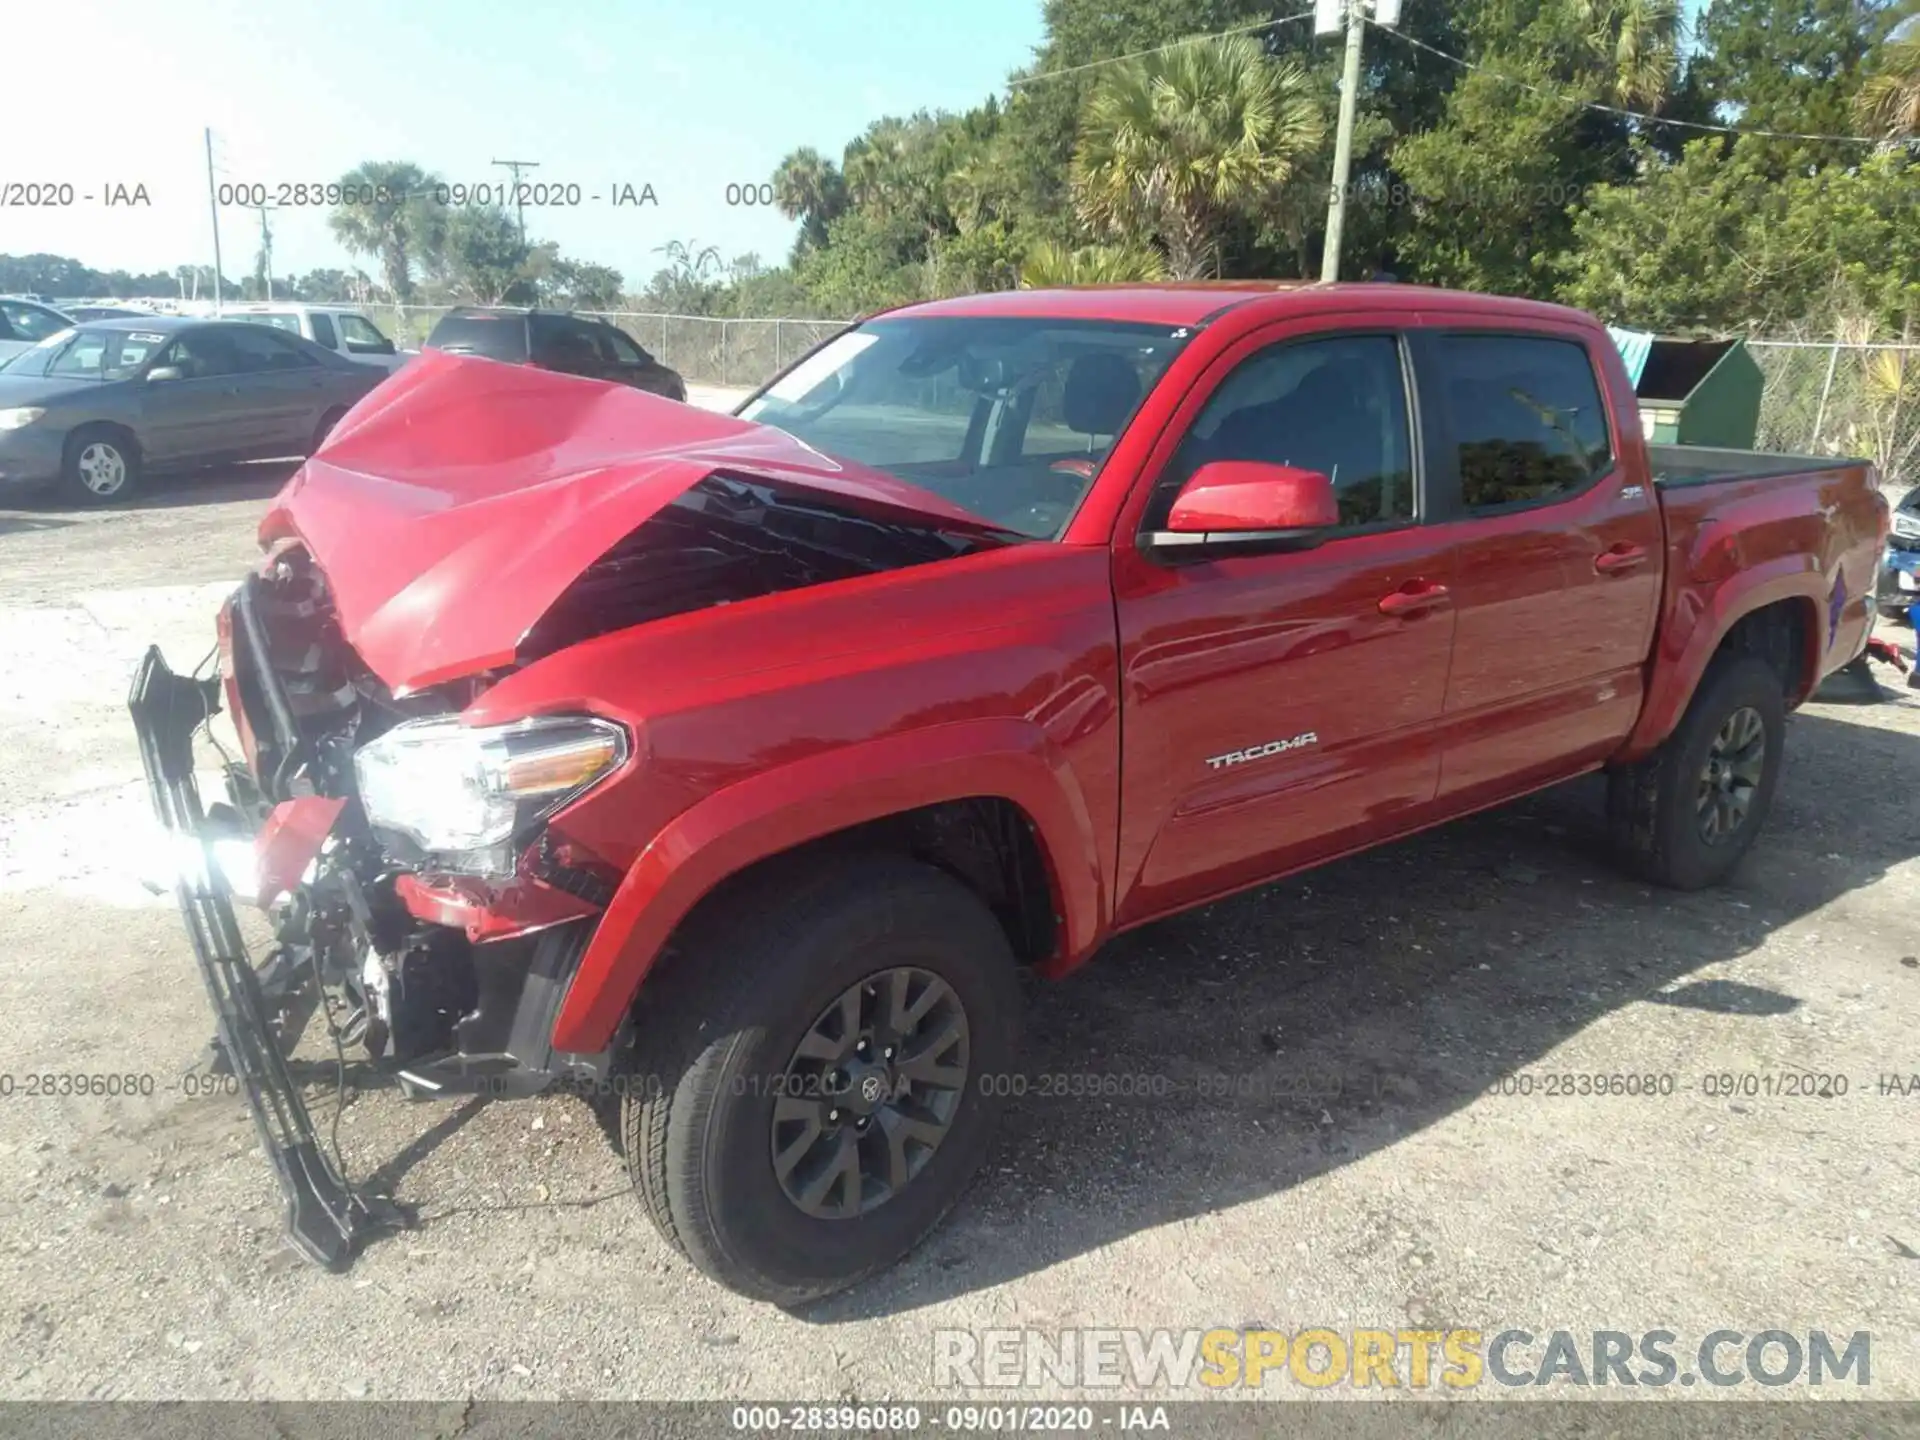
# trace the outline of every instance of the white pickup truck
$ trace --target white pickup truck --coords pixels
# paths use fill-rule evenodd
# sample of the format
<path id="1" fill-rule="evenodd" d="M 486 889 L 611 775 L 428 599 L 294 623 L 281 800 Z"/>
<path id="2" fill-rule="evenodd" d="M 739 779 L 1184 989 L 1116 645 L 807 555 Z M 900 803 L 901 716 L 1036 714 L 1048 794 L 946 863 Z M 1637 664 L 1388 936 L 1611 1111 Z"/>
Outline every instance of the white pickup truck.
<path id="1" fill-rule="evenodd" d="M 383 334 L 365 312 L 353 306 L 296 302 L 252 302 L 224 307 L 223 319 L 270 325 L 298 335 L 353 361 L 393 372 L 412 357 L 398 352 L 392 340 Z"/>

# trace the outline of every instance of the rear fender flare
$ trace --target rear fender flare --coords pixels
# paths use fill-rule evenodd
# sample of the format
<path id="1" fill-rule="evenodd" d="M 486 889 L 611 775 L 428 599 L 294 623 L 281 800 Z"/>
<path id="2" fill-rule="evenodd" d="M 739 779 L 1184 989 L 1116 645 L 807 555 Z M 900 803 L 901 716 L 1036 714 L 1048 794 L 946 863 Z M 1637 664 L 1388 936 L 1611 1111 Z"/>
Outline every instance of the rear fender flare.
<path id="1" fill-rule="evenodd" d="M 852 826 L 943 801 L 994 796 L 1015 803 L 1033 821 L 1060 922 L 1055 965 L 1093 949 L 1105 920 L 1106 888 L 1089 808 L 1076 775 L 1039 725 L 1017 718 L 958 722 L 828 751 L 753 776 L 705 797 L 668 824 L 645 849 L 621 883 L 583 957 L 554 1026 L 555 1050 L 591 1054 L 607 1049 L 650 970 L 678 925 L 719 883 L 759 861 Z"/>
<path id="2" fill-rule="evenodd" d="M 1806 555 L 1784 555 L 1732 574 L 1719 583 L 1691 584 L 1684 588 L 1664 617 L 1646 697 L 1637 726 L 1614 758 L 1619 764 L 1640 759 L 1660 745 L 1676 728 L 1722 642 L 1742 619 L 1762 608 L 1790 599 L 1806 605 L 1808 653 L 1801 657 L 1801 681 L 1789 697 L 1790 705 L 1808 693 L 1827 640 L 1823 610 L 1830 585 L 1814 560 Z"/>

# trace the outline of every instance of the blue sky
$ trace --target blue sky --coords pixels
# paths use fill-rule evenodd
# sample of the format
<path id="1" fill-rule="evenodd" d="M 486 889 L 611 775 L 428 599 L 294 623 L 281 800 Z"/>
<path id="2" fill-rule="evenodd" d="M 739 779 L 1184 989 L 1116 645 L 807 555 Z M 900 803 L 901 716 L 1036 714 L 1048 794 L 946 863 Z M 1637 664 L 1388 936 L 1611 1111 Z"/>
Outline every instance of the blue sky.
<path id="1" fill-rule="evenodd" d="M 0 253 L 57 252 L 99 268 L 145 270 L 212 261 L 203 127 L 213 127 L 219 180 L 331 182 L 362 159 L 411 159 L 453 181 L 502 181 L 492 158 L 540 160 L 526 179 L 580 184 L 585 195 L 651 182 L 660 204 L 634 209 L 592 204 L 527 213 L 530 236 L 558 241 L 564 253 L 617 266 L 637 287 L 662 263 L 654 250 L 674 239 L 782 260 L 795 230 L 775 212 L 726 205 L 726 183 L 764 180 L 788 151 L 808 143 L 833 156 L 877 115 L 972 105 L 996 90 L 1042 39 L 1040 0 L 706 0 L 551 0 L 17 0 L 8 6 L 3 39 L 10 63 L 0 181 L 66 182 L 95 195 L 112 182 L 146 185 L 151 208 L 0 209 Z M 273 214 L 275 273 L 348 264 L 317 208 Z M 221 211 L 224 272 L 235 278 L 251 270 L 259 235 L 256 212 Z"/>

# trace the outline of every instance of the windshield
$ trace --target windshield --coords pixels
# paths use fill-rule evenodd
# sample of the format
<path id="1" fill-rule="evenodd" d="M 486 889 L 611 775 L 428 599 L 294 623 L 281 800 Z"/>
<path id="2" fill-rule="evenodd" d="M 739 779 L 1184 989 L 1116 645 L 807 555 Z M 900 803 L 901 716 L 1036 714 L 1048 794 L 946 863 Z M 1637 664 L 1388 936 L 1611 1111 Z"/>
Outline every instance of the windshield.
<path id="1" fill-rule="evenodd" d="M 17 355 L 0 367 L 9 375 L 100 381 L 130 379 L 166 340 L 165 334 L 133 330 L 70 328 L 53 335 Z"/>
<path id="2" fill-rule="evenodd" d="M 881 470 L 1020 534 L 1052 540 L 1062 533 L 1130 416 L 1191 333 L 1185 328 L 1044 318 L 904 316 L 876 321 L 838 336 L 788 371 L 738 411 L 741 417 L 778 427 L 824 453 Z"/>

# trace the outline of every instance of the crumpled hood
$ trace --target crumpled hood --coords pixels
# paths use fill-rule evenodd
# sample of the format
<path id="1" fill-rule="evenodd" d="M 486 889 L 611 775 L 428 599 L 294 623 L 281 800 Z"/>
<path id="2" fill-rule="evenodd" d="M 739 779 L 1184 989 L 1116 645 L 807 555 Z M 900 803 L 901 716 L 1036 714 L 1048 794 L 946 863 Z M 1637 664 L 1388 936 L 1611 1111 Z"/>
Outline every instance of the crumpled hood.
<path id="1" fill-rule="evenodd" d="M 368 395 L 284 487 L 259 528 L 262 545 L 297 536 L 326 575 L 345 637 L 372 671 L 395 692 L 406 692 L 510 662 L 522 637 L 584 569 L 669 502 L 718 469 L 837 501 L 862 513 L 970 532 L 1000 533 L 982 518 L 880 472 L 831 459 L 779 430 L 616 385 L 487 360 L 427 351 Z"/>

